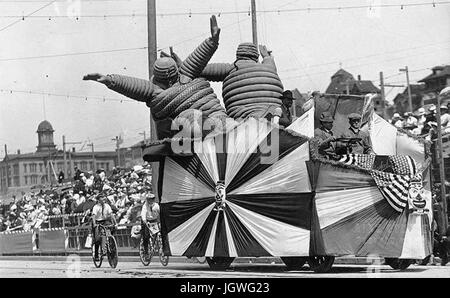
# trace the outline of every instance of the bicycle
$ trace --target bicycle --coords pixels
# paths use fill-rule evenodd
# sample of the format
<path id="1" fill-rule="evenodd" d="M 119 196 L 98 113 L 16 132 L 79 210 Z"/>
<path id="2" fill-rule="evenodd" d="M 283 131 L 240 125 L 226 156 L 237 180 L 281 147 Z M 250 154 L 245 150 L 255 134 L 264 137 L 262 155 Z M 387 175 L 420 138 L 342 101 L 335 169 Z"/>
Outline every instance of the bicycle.
<path id="1" fill-rule="evenodd" d="M 112 268 L 116 268 L 118 263 L 118 254 L 117 243 L 115 237 L 111 233 L 110 228 L 115 226 L 113 225 L 107 226 L 101 225 L 103 224 L 98 224 L 99 228 L 98 230 L 102 238 L 102 242 L 92 245 L 92 256 L 94 264 L 96 268 L 100 268 L 102 264 L 104 255 L 103 248 L 101 244 L 104 240 L 106 243 L 106 254 L 109 263 Z M 96 260 L 95 255 L 95 247 L 99 245 L 101 246 L 98 248 L 99 260 Z"/>
<path id="2" fill-rule="evenodd" d="M 160 225 L 155 222 L 151 223 L 147 222 L 145 226 L 150 232 L 149 244 L 148 242 L 147 252 L 145 252 L 144 245 L 144 238 L 142 235 L 140 242 L 139 252 L 141 261 L 145 267 L 149 265 L 154 254 L 158 252 L 160 261 L 163 266 L 167 266 L 169 261 L 169 256 L 164 255 L 163 248 L 162 239 L 160 231 Z"/>

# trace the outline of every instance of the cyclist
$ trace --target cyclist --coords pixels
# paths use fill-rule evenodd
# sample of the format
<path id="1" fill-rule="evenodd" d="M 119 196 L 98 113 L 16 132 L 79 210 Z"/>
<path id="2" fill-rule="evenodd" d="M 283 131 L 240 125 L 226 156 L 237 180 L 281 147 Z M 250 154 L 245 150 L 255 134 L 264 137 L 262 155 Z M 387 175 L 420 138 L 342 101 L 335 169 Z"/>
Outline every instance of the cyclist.
<path id="1" fill-rule="evenodd" d="M 142 207 L 141 214 L 141 228 L 143 240 L 144 250 L 146 254 L 148 251 L 148 245 L 150 237 L 150 232 L 147 226 L 147 222 L 152 223 L 156 222 L 159 223 L 160 215 L 160 208 L 158 202 L 156 204 L 155 195 L 151 193 L 147 193 L 145 196 L 146 200 Z"/>
<path id="2" fill-rule="evenodd" d="M 100 243 L 102 247 L 103 254 L 106 254 L 106 241 L 104 241 L 104 237 L 101 237 L 99 228 L 99 224 L 106 225 L 117 225 L 116 220 L 112 210 L 110 206 L 106 203 L 106 197 L 99 197 L 96 204 L 92 210 L 92 233 L 94 241 L 95 249 L 95 260 L 97 261 L 99 260 L 98 249 Z"/>

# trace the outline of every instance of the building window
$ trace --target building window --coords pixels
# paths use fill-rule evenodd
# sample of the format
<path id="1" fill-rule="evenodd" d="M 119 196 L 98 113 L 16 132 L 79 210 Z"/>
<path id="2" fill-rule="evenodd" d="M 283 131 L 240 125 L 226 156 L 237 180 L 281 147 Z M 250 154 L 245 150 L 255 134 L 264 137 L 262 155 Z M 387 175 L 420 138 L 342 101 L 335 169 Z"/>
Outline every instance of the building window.
<path id="1" fill-rule="evenodd" d="M 87 169 L 87 162 L 86 161 L 82 161 L 81 164 L 81 170 L 86 171 Z"/>
<path id="2" fill-rule="evenodd" d="M 89 164 L 90 169 L 93 170 L 94 170 L 94 162 L 90 161 Z"/>
<path id="3" fill-rule="evenodd" d="M 20 165 L 16 164 L 14 165 L 13 166 L 13 171 L 14 175 L 19 175 L 19 166 Z"/>
<path id="4" fill-rule="evenodd" d="M 19 178 L 21 177 L 14 177 L 14 185 L 15 187 L 19 187 L 20 186 L 20 182 Z"/>
<path id="5" fill-rule="evenodd" d="M 28 177 L 27 176 L 23 177 L 25 178 L 25 185 L 29 184 L 28 183 Z"/>
<path id="6" fill-rule="evenodd" d="M 35 163 L 29 165 L 30 167 L 30 173 L 36 173 L 36 167 L 37 167 Z"/>
<path id="7" fill-rule="evenodd" d="M 39 165 L 39 172 L 41 172 L 42 174 L 43 170 L 43 165 L 41 162 Z"/>
<path id="8" fill-rule="evenodd" d="M 109 163 L 106 163 L 106 171 L 109 171 Z"/>
<path id="9" fill-rule="evenodd" d="M 23 164 L 24 172 L 25 173 L 27 173 L 27 164 Z"/>
<path id="10" fill-rule="evenodd" d="M 31 176 L 30 178 L 31 180 L 31 184 L 37 184 L 37 176 L 33 175 L 35 176 Z"/>

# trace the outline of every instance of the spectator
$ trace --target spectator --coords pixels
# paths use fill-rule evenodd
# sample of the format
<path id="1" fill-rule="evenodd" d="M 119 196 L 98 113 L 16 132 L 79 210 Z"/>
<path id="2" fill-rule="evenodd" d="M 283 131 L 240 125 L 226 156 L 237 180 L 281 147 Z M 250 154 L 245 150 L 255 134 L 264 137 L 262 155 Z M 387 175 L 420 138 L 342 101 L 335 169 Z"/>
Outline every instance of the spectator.
<path id="1" fill-rule="evenodd" d="M 450 114 L 448 114 L 448 109 L 447 105 L 442 105 L 440 106 L 441 118 L 441 128 L 443 133 L 446 133 L 450 132 Z"/>
<path id="2" fill-rule="evenodd" d="M 64 172 L 61 170 L 58 176 L 58 182 L 59 184 L 63 183 L 63 181 L 65 177 Z"/>
<path id="3" fill-rule="evenodd" d="M 398 128 L 403 128 L 403 119 L 400 115 L 399 113 L 394 113 L 392 120 L 391 119 L 391 124 Z"/>
<path id="4" fill-rule="evenodd" d="M 404 113 L 404 115 L 405 118 L 403 127 L 405 130 L 409 130 L 411 131 L 416 128 L 417 128 L 418 124 L 418 120 L 415 118 L 411 112 L 408 112 Z"/>

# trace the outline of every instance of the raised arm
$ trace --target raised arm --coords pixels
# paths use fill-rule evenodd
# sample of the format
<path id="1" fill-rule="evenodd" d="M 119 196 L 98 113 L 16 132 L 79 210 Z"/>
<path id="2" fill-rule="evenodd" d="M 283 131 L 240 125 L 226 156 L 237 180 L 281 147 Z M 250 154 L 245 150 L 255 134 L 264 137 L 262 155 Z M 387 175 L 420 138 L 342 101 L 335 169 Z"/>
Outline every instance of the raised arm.
<path id="1" fill-rule="evenodd" d="M 110 89 L 130 98 L 134 99 L 138 101 L 146 102 L 151 100 L 154 89 L 154 85 L 150 81 L 142 79 L 120 75 L 115 74 L 107 75 L 106 76 L 98 73 L 94 73 L 83 76 L 83 80 L 90 80 L 95 81 L 101 83 L 105 85 Z"/>
<path id="2" fill-rule="evenodd" d="M 277 71 L 277 69 L 275 63 L 274 58 L 271 54 L 271 51 L 267 50 L 266 46 L 262 45 L 260 45 L 259 48 L 261 56 L 263 57 L 262 64 L 264 64 L 271 67 L 276 73 Z"/>
<path id="3" fill-rule="evenodd" d="M 214 15 L 210 19 L 211 36 L 200 44 L 183 62 L 181 66 L 180 73 L 192 79 L 199 77 L 201 73 L 217 49 L 219 39 L 220 29 L 217 25 L 217 21 Z"/>

